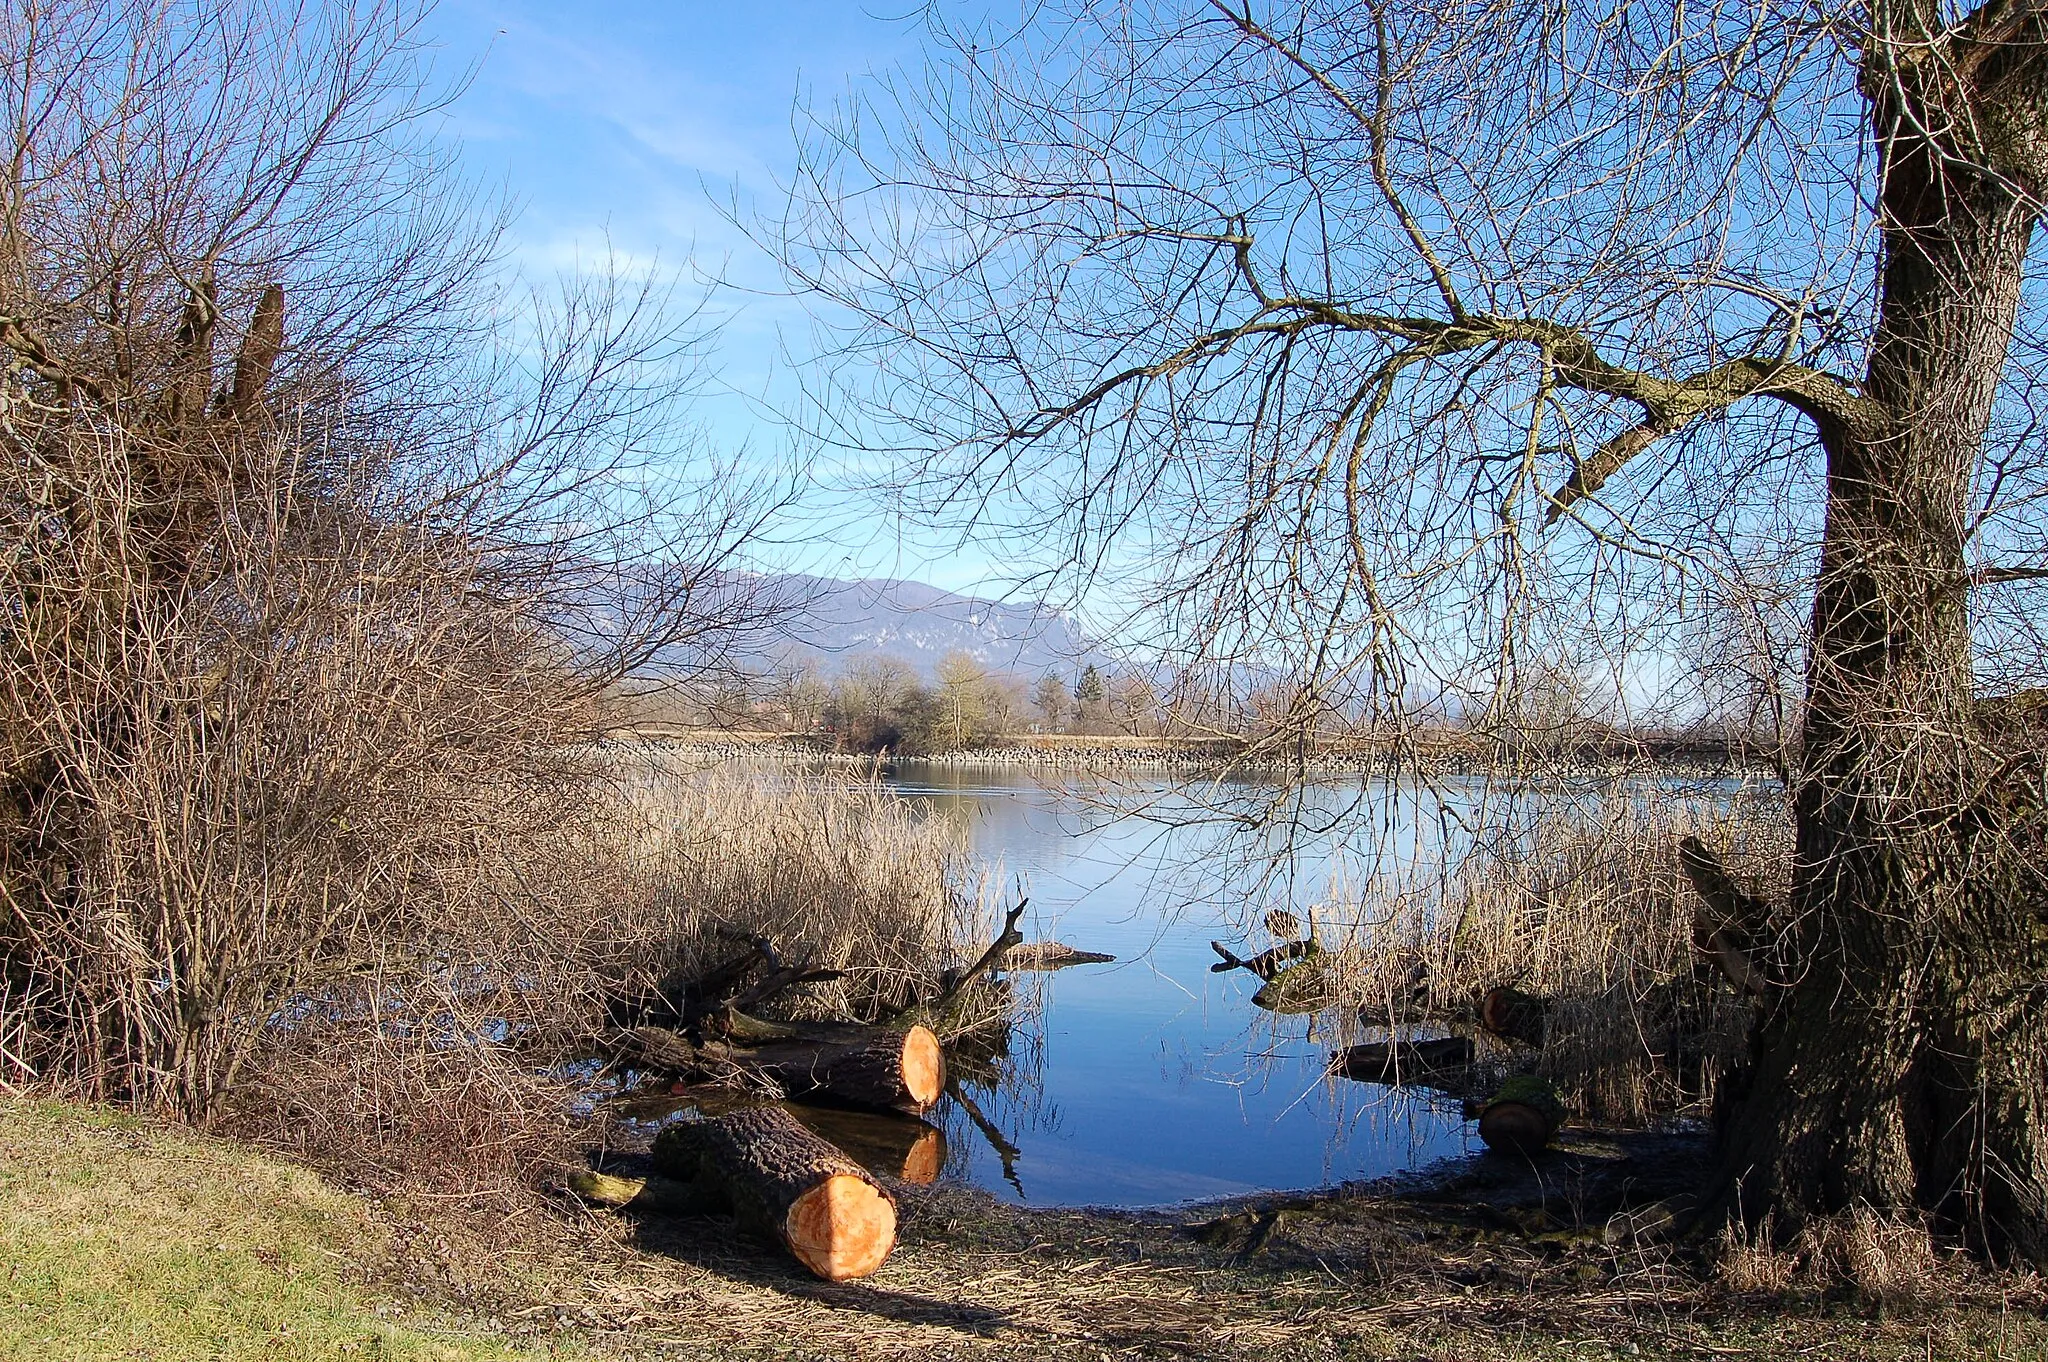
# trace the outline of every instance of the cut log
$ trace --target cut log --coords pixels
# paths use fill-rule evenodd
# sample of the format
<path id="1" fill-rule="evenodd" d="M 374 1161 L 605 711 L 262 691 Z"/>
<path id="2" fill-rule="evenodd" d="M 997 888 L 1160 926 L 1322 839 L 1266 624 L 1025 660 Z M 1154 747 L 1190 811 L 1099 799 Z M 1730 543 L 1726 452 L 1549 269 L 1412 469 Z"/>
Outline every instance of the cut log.
<path id="1" fill-rule="evenodd" d="M 946 1159 L 946 1144 L 941 1130 L 914 1117 L 833 1107 L 792 1105 L 789 1112 L 803 1125 L 879 1176 L 915 1185 L 929 1185 L 937 1180 Z"/>
<path id="2" fill-rule="evenodd" d="M 1495 1035 L 1539 1047 L 1544 1044 L 1548 1018 L 1554 1004 L 1552 999 L 1527 994 L 1509 985 L 1488 990 L 1479 1006 L 1479 1023 L 1485 1030 Z"/>
<path id="3" fill-rule="evenodd" d="M 894 1199 L 869 1173 L 778 1106 L 764 1106 L 708 1120 L 670 1125 L 657 1136 L 651 1153 L 657 1167 L 669 1175 L 719 1190 L 729 1201 L 741 1225 L 786 1247 L 806 1268 L 827 1281 L 841 1281 L 870 1276 L 883 1265 L 896 1243 L 896 1212 Z"/>
<path id="4" fill-rule="evenodd" d="M 1437 1086 L 1426 1081 L 1452 1071 L 1465 1069 L 1472 1063 L 1475 1053 L 1473 1042 L 1468 1037 L 1455 1036 L 1410 1042 L 1376 1043 L 1356 1045 L 1333 1055 L 1331 1069 L 1357 1081 L 1387 1084 L 1407 1084 Z"/>
<path id="5" fill-rule="evenodd" d="M 771 1082 L 793 1097 L 820 1093 L 857 1105 L 922 1113 L 935 1104 L 945 1090 L 945 1058 L 932 1030 L 916 1024 L 905 1031 L 866 1029 L 843 1041 L 788 1040 L 748 1047 L 716 1043 L 693 1045 L 678 1033 L 646 1026 L 626 1033 L 625 1040 L 638 1063 L 670 1073 L 730 1078 L 755 1077 Z"/>
<path id="6" fill-rule="evenodd" d="M 1525 1075 L 1508 1079 L 1480 1111 L 1479 1134 L 1489 1149 L 1532 1156 L 1546 1148 L 1567 1114 L 1550 1082 L 1538 1077 Z"/>
<path id="7" fill-rule="evenodd" d="M 945 1091 L 945 1060 L 935 1033 L 921 1024 L 904 1031 L 878 1031 L 859 1041 L 839 1044 L 782 1043 L 749 1049 L 719 1048 L 718 1057 L 770 1080 L 792 1096 L 821 1093 L 862 1106 L 924 1112 L 934 1106 Z"/>

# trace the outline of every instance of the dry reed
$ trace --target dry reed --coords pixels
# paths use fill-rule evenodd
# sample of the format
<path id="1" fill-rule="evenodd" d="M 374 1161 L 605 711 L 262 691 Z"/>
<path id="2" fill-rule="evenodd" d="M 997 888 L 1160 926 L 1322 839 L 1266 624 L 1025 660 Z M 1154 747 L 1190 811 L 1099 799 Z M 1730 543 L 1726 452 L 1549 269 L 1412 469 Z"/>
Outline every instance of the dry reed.
<path id="1" fill-rule="evenodd" d="M 1549 806 L 1507 831 L 1472 842 L 1461 855 L 1390 885 L 1384 877 L 1372 897 L 1324 911 L 1323 918 L 1352 923 L 1336 943 L 1336 977 L 1344 1014 L 1369 1027 L 1401 1028 L 1424 1018 L 1467 1019 L 1488 989 L 1508 986 L 1552 1001 L 1544 1043 L 1534 1063 L 1584 1117 L 1634 1122 L 1710 1096 L 1714 1070 L 1741 1052 L 1750 1010 L 1704 962 L 1693 945 L 1695 897 L 1674 857 L 1681 836 L 1700 836 L 1765 893 L 1781 899 L 1789 858 L 1789 827 L 1767 803 L 1753 798 L 1721 803 L 1657 796 Z"/>

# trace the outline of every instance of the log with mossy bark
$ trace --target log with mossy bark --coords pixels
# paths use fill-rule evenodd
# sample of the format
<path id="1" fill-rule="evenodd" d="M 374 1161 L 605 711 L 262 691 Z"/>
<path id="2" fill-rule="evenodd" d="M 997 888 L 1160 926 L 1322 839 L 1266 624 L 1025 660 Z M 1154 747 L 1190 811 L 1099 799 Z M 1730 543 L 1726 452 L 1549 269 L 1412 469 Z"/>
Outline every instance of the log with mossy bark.
<path id="1" fill-rule="evenodd" d="M 716 1213 L 729 1209 L 729 1203 L 721 1194 L 696 1182 L 660 1176 L 632 1176 L 580 1169 L 569 1174 L 565 1180 L 568 1190 L 591 1205 L 663 1215 L 690 1215 Z"/>
<path id="2" fill-rule="evenodd" d="M 1253 1006 L 1282 1015 L 1299 1015 L 1319 1011 L 1335 1002 L 1335 992 L 1327 965 L 1327 957 L 1316 951 L 1275 974 L 1252 997 Z"/>
<path id="3" fill-rule="evenodd" d="M 781 1040 L 750 1046 L 719 1042 L 694 1044 L 681 1034 L 659 1028 L 636 1028 L 625 1039 L 637 1063 L 675 1074 L 763 1080 L 793 1097 L 821 1093 L 856 1105 L 921 1113 L 933 1107 L 945 1090 L 945 1059 L 938 1041 L 931 1029 L 915 1024 L 903 1030 L 867 1027 L 838 1040 Z"/>
<path id="4" fill-rule="evenodd" d="M 896 1243 L 895 1199 L 864 1168 L 810 1130 L 781 1106 L 765 1105 L 702 1121 L 676 1123 L 655 1138 L 651 1157 L 661 1173 L 725 1198 L 742 1227 L 785 1246 L 809 1271 L 826 1280 L 841 1281 L 870 1276 L 883 1265 Z"/>

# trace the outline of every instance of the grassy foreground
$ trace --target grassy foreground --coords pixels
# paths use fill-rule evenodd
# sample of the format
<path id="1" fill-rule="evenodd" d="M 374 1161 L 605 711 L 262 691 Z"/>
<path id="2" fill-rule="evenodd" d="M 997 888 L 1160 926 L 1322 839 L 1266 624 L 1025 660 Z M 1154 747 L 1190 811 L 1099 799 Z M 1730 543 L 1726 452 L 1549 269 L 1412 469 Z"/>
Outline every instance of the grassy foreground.
<path id="1" fill-rule="evenodd" d="M 461 1362 L 534 1356 L 504 1341 L 418 1317 L 371 1287 L 372 1276 L 385 1268 L 390 1238 L 361 1201 L 333 1189 L 311 1172 L 285 1166 L 242 1147 L 104 1112 L 48 1103 L 0 1102 L 0 1356 L 51 1359 L 220 1359 L 377 1358 Z"/>

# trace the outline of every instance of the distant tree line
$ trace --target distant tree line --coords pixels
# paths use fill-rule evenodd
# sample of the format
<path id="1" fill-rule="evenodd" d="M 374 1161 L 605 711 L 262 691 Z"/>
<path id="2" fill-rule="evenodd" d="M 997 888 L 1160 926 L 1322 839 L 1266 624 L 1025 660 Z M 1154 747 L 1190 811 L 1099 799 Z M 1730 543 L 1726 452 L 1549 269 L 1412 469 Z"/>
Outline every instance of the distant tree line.
<path id="1" fill-rule="evenodd" d="M 1305 731 L 1330 744 L 1372 739 L 1374 720 L 1330 707 L 1304 717 L 1316 697 L 1284 680 L 1231 684 L 1158 670 L 1150 673 L 1095 664 L 1046 671 L 1034 681 L 989 668 L 957 649 L 943 656 L 928 681 L 903 659 L 876 654 L 855 658 L 829 677 L 810 661 L 757 673 L 735 671 L 682 684 L 639 684 L 613 694 L 609 721 L 617 727 L 799 733 L 824 737 L 841 751 L 930 755 L 988 747 L 1030 736 L 1138 737 L 1251 743 L 1291 741 Z M 1748 750 L 1768 760 L 1781 752 L 1790 735 L 1734 701 L 1676 722 L 1648 726 L 1623 718 L 1615 701 L 1567 667 L 1532 667 L 1516 687 L 1466 705 L 1413 716 L 1414 730 L 1511 759 L 1541 758 L 1622 748 Z"/>

